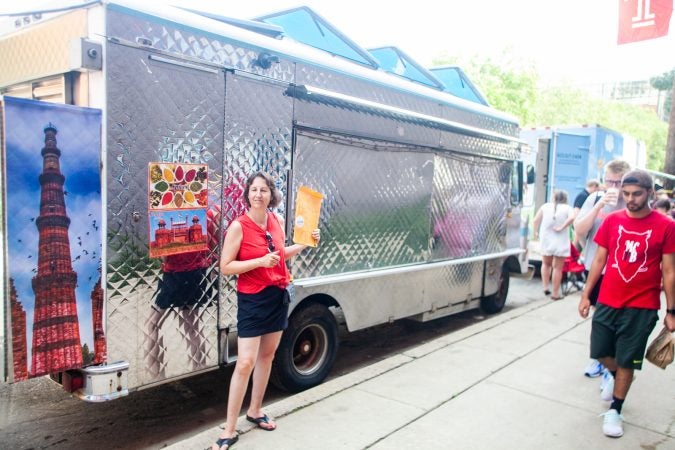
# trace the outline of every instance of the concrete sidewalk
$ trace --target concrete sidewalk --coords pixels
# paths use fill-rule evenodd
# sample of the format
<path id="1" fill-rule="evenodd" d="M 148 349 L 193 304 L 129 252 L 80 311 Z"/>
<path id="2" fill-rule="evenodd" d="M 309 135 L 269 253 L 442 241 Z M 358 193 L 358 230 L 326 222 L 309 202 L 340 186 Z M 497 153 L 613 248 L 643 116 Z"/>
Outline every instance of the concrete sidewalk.
<path id="1" fill-rule="evenodd" d="M 590 320 L 582 320 L 577 313 L 578 293 L 559 301 L 541 300 L 499 315 L 265 407 L 265 411 L 277 421 L 278 429 L 272 432 L 255 429 L 241 417 L 239 422 L 240 439 L 234 449 L 347 449 L 434 448 L 473 449 L 606 449 L 675 449 L 675 365 L 663 371 L 647 362 L 638 373 L 623 410 L 625 435 L 617 440 L 606 437 L 601 432 L 602 416 L 609 404 L 599 399 L 599 378 L 589 379 L 581 374 L 587 363 Z M 213 428 L 169 447 L 173 449 L 208 449 L 222 430 Z M 654 331 L 654 337 L 661 329 L 661 321 Z"/>

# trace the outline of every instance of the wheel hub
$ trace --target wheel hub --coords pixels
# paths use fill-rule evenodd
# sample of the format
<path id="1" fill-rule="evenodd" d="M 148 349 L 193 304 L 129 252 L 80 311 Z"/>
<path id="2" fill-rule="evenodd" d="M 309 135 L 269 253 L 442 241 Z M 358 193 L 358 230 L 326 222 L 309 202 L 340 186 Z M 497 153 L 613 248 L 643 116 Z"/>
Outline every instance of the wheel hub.
<path id="1" fill-rule="evenodd" d="M 310 342 L 308 341 L 304 341 L 300 343 L 300 352 L 302 355 L 306 355 L 310 353 L 312 349 L 312 346 Z"/>

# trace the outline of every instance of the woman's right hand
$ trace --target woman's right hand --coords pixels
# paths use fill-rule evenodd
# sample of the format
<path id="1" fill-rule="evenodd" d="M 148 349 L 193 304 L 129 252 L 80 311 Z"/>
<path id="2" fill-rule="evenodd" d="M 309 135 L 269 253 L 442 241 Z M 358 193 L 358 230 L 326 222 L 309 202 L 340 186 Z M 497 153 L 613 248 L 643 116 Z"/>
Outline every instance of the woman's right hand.
<path id="1" fill-rule="evenodd" d="M 279 262 L 280 258 L 279 251 L 275 251 L 267 254 L 259 259 L 260 263 L 260 267 L 271 268 L 276 266 Z"/>

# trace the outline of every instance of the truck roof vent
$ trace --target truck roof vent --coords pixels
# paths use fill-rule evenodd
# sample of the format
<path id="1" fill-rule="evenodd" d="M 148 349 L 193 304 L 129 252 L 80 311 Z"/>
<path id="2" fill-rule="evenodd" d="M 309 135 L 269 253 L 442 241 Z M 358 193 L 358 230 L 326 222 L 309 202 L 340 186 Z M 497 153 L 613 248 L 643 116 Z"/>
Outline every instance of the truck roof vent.
<path id="1" fill-rule="evenodd" d="M 232 18 L 216 14 L 192 9 L 177 7 L 180 9 L 231 25 L 271 37 L 279 39 L 283 36 L 284 32 L 282 27 L 258 21 Z"/>
<path id="2" fill-rule="evenodd" d="M 445 87 L 441 81 L 434 75 L 397 47 L 391 46 L 375 48 L 368 50 L 377 60 L 381 68 L 388 72 L 437 89 L 443 90 Z"/>
<path id="3" fill-rule="evenodd" d="M 325 19 L 308 7 L 302 6 L 267 15 L 257 17 L 256 20 L 281 27 L 285 35 L 304 44 L 369 67 L 378 68 L 378 62 L 365 50 L 332 25 Z"/>
<path id="4" fill-rule="evenodd" d="M 437 78 L 441 80 L 445 87 L 444 90 L 458 97 L 477 103 L 489 106 L 487 101 L 480 91 L 471 81 L 461 68 L 456 66 L 443 66 L 429 69 Z"/>

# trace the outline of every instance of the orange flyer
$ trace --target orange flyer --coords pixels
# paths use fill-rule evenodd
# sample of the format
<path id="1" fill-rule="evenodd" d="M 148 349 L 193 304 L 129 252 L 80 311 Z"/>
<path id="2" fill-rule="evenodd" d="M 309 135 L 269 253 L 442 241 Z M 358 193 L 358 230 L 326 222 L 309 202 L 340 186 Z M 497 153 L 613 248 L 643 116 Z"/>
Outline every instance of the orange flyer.
<path id="1" fill-rule="evenodd" d="M 307 245 L 315 248 L 317 245 L 312 236 L 312 231 L 318 227 L 321 205 L 324 198 L 322 194 L 304 186 L 299 187 L 296 199 L 293 242 L 299 244 Z"/>

